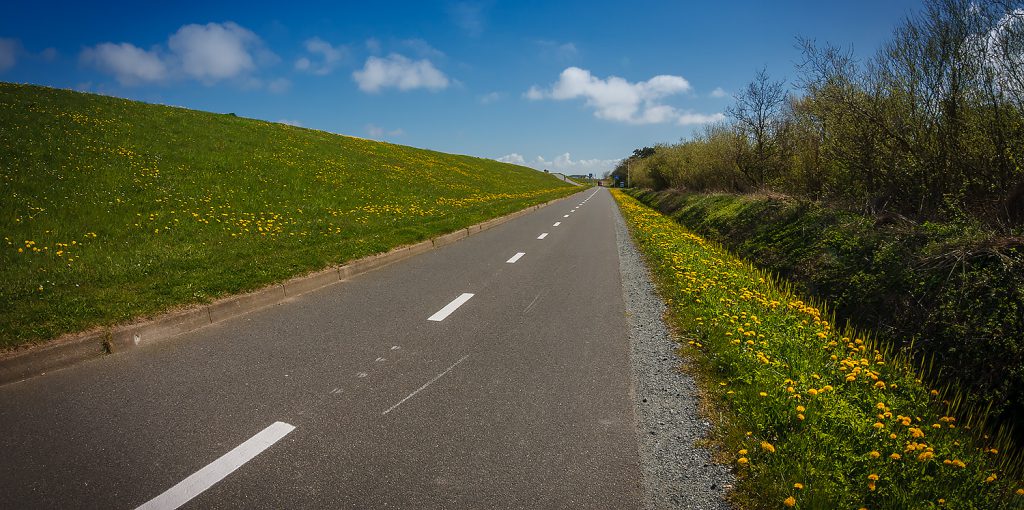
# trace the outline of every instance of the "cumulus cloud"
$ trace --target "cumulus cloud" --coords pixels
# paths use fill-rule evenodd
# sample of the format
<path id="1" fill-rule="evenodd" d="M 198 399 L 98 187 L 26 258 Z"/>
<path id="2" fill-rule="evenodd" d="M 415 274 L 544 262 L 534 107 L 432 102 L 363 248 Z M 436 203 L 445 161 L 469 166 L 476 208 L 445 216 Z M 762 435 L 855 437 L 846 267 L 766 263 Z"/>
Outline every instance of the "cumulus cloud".
<path id="1" fill-rule="evenodd" d="M 534 86 L 527 91 L 526 97 L 533 100 L 545 99 L 568 100 L 579 98 L 585 99 L 587 105 L 594 109 L 595 116 L 599 118 L 636 124 L 660 123 L 670 121 L 678 115 L 673 108 L 659 103 L 662 98 L 692 90 L 689 82 L 680 76 L 660 75 L 643 82 L 632 83 L 615 75 L 602 79 L 592 75 L 589 71 L 576 67 L 569 67 L 560 74 L 559 80 L 546 91 Z"/>
<path id="2" fill-rule="evenodd" d="M 367 59 L 362 69 L 353 72 L 353 78 L 364 92 L 375 93 L 384 88 L 396 88 L 402 91 L 424 88 L 434 92 L 449 87 L 450 79 L 427 59 L 414 61 L 399 54 L 393 53 L 385 58 L 372 56 Z"/>
<path id="3" fill-rule="evenodd" d="M 192 78 L 207 84 L 212 84 L 222 80 L 248 77 L 261 65 L 272 63 L 278 58 L 266 49 L 257 35 L 233 22 L 193 24 L 183 26 L 168 38 L 166 50 L 158 46 L 146 51 L 130 43 L 117 44 L 108 42 L 84 49 L 79 57 L 81 62 L 113 75 L 124 85 L 161 81 L 174 78 Z M 242 81 L 251 84 L 253 79 Z"/>
<path id="4" fill-rule="evenodd" d="M 721 87 L 716 87 L 709 95 L 713 98 L 724 98 L 728 96 L 728 93 Z"/>
<path id="5" fill-rule="evenodd" d="M 301 57 L 294 63 L 297 70 L 310 72 L 315 75 L 326 75 L 332 72 L 337 66 L 345 61 L 349 53 L 348 47 L 342 45 L 334 46 L 324 40 L 316 37 L 307 40 L 304 45 L 307 51 L 312 57 Z"/>
<path id="6" fill-rule="evenodd" d="M 260 39 L 252 32 L 232 22 L 222 24 L 210 23 L 204 25 L 192 24 L 181 27 L 168 41 L 168 46 L 180 61 L 181 69 L 186 75 L 204 81 L 211 82 L 240 75 L 253 70 L 256 66 L 254 52 L 259 50 L 261 45 Z"/>
<path id="7" fill-rule="evenodd" d="M 526 166 L 539 170 L 547 170 L 572 175 L 583 175 L 591 173 L 598 175 L 611 170 L 619 163 L 620 159 L 591 159 L 573 160 L 569 152 L 556 156 L 553 160 L 548 160 L 541 156 L 528 160 L 518 153 L 511 153 L 494 159 L 498 161 Z"/>
<path id="8" fill-rule="evenodd" d="M 2 72 L 13 67 L 16 63 L 18 54 L 21 48 L 20 42 L 18 40 L 6 38 L 0 38 L 0 72 Z"/>
<path id="9" fill-rule="evenodd" d="M 80 61 L 85 64 L 94 66 L 102 71 L 113 75 L 123 85 L 133 85 L 145 82 L 162 81 L 168 77 L 168 67 L 162 58 L 155 50 L 147 51 L 128 43 L 115 44 L 111 43 L 102 43 L 93 47 L 84 49 L 80 57 Z"/>
<path id="10" fill-rule="evenodd" d="M 580 98 L 585 99 L 585 104 L 593 109 L 595 116 L 602 119 L 635 124 L 654 124 L 674 122 L 682 124 L 695 124 L 701 119 L 708 123 L 722 114 L 705 115 L 683 112 L 662 102 L 664 98 L 692 91 L 692 86 L 682 76 L 658 75 L 646 81 L 633 83 L 614 75 L 604 79 L 594 76 L 587 70 L 576 67 L 569 67 L 560 74 L 559 80 L 546 90 L 532 85 L 524 95 L 529 100 L 570 100 Z"/>

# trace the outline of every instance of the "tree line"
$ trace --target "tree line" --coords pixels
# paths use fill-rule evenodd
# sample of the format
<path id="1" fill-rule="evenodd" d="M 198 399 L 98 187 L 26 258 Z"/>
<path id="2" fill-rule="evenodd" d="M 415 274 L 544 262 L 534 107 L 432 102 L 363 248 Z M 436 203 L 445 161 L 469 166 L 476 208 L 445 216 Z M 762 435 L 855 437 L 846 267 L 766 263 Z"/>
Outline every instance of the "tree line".
<path id="1" fill-rule="evenodd" d="M 625 181 L 627 169 L 633 186 L 731 192 L 771 191 L 814 200 L 828 200 L 872 214 L 896 214 L 919 220 L 971 219 L 996 228 L 1013 229 L 1024 221 L 1024 6 L 1013 0 L 925 0 L 922 10 L 904 20 L 874 57 L 860 61 L 847 49 L 806 39 L 796 40 L 802 56 L 795 81 L 774 80 L 764 68 L 736 95 L 724 122 L 707 125 L 698 133 L 677 143 L 637 149 L 612 172 Z"/>

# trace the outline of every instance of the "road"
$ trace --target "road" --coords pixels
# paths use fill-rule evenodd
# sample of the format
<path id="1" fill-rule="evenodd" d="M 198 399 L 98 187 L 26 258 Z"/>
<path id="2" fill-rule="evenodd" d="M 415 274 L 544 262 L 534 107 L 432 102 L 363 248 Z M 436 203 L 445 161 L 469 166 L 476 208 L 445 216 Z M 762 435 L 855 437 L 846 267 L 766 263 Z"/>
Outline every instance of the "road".
<path id="1" fill-rule="evenodd" d="M 158 343 L 0 388 L 0 508 L 484 508 L 635 508 L 640 505 L 641 484 L 627 335 L 614 227 L 615 204 L 606 189 L 588 189 L 535 212 L 455 243 L 257 312 Z"/>

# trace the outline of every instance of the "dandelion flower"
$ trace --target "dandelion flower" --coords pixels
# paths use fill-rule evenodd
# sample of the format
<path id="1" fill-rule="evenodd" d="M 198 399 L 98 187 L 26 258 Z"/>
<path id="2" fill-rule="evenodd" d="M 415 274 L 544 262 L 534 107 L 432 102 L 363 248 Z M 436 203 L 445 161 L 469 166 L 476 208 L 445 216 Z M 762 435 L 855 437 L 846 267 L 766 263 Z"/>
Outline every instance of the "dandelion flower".
<path id="1" fill-rule="evenodd" d="M 793 487 L 798 490 L 802 490 L 804 489 L 804 485 L 801 483 L 794 483 Z M 1022 491 L 1024 491 L 1024 489 L 1019 489 Z"/>
<path id="2" fill-rule="evenodd" d="M 737 461 L 738 464 L 742 465 L 746 465 L 749 463 L 749 459 L 748 459 L 745 457 L 740 457 Z"/>
<path id="3" fill-rule="evenodd" d="M 795 506 L 796 502 L 795 498 L 793 496 L 789 496 L 783 501 L 784 505 L 788 507 L 792 507 Z"/>
<path id="4" fill-rule="evenodd" d="M 876 459 L 880 457 L 880 452 L 876 451 L 871 451 L 869 454 L 869 455 L 872 459 Z"/>
<path id="5" fill-rule="evenodd" d="M 761 448 L 771 453 L 773 453 L 776 451 L 774 446 L 770 443 L 766 441 L 762 441 L 760 447 L 761 445 Z"/>

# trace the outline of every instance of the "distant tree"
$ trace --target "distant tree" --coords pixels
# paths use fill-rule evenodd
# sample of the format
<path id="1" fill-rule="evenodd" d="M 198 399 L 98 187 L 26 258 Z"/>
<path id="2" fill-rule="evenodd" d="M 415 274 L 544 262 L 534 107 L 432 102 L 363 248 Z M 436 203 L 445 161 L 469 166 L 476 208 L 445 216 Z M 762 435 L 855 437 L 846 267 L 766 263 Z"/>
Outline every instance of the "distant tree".
<path id="1" fill-rule="evenodd" d="M 741 135 L 743 144 L 738 152 L 738 167 L 754 187 L 763 187 L 769 178 L 775 175 L 782 158 L 778 136 L 784 127 L 782 120 L 782 113 L 787 97 L 783 81 L 772 81 L 763 67 L 751 82 L 735 97 L 737 104 L 727 109 L 728 116 L 733 119 L 737 132 Z"/>

